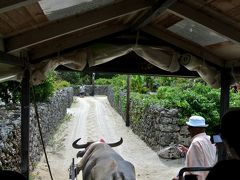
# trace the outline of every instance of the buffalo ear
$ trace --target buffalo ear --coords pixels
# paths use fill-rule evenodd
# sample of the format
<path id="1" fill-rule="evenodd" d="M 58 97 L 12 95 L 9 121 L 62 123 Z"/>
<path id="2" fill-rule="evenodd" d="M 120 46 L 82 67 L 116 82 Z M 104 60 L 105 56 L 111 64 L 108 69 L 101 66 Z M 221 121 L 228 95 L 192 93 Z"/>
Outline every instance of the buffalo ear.
<path id="1" fill-rule="evenodd" d="M 86 151 L 87 150 L 82 150 L 84 151 L 79 151 L 76 156 L 78 157 L 76 158 L 83 157 Z"/>

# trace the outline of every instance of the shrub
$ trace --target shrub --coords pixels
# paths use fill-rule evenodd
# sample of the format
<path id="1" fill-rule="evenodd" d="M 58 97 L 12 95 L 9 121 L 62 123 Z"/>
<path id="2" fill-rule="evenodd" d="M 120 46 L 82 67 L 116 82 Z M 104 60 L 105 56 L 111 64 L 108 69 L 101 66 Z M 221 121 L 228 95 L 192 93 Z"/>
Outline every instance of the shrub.
<path id="1" fill-rule="evenodd" d="M 58 90 L 63 88 L 71 86 L 70 85 L 70 83 L 64 80 L 58 80 L 54 82 L 55 90 Z"/>
<path id="2" fill-rule="evenodd" d="M 50 96 L 52 96 L 55 90 L 55 82 L 56 74 L 53 72 L 52 72 L 48 74 L 47 78 L 42 84 L 35 86 L 33 86 L 34 90 L 35 93 L 32 92 L 34 91 L 30 91 L 31 99 L 31 100 L 35 99 L 36 102 L 40 102 L 47 101 Z"/>

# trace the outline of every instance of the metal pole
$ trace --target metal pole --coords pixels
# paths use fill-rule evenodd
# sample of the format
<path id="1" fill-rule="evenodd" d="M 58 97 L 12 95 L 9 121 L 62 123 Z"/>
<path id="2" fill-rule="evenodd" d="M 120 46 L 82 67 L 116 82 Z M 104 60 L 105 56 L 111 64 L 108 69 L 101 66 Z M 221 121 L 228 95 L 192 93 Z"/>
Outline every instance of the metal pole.
<path id="1" fill-rule="evenodd" d="M 22 81 L 21 100 L 21 172 L 27 179 L 28 180 L 29 178 L 29 126 L 30 108 L 30 73 L 28 69 L 27 68 L 24 72 L 24 76 Z"/>

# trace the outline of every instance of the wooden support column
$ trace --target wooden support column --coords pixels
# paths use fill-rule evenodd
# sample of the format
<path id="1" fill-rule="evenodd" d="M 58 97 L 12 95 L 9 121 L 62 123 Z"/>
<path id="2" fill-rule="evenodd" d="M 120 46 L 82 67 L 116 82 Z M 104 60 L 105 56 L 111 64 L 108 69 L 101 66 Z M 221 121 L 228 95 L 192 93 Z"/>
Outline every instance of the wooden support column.
<path id="1" fill-rule="evenodd" d="M 24 73 L 24 76 L 22 81 L 21 100 L 21 172 L 27 179 L 28 180 L 29 178 L 29 126 L 30 108 L 30 73 L 28 69 L 26 69 Z"/>
<path id="2" fill-rule="evenodd" d="M 221 71 L 221 89 L 220 106 L 220 118 L 222 117 L 225 112 L 229 109 L 229 102 L 230 86 L 231 77 L 230 74 L 230 70 L 226 69 L 225 69 Z"/>
<path id="3" fill-rule="evenodd" d="M 130 119 L 129 115 L 130 107 L 130 75 L 127 75 L 127 92 L 126 99 L 127 97 L 126 106 L 126 126 L 129 127 L 130 125 Z"/>
<path id="4" fill-rule="evenodd" d="M 92 94 L 90 95 L 95 96 L 95 73 L 93 71 L 92 76 Z"/>
<path id="5" fill-rule="evenodd" d="M 230 87 L 230 83 L 231 79 L 230 72 L 228 69 L 223 69 L 221 72 L 221 87 L 220 104 L 220 119 L 221 119 L 223 115 L 229 108 L 229 103 Z M 217 143 L 216 146 L 218 150 L 218 161 L 226 160 L 228 158 L 227 156 L 227 152 L 225 147 L 223 143 Z M 220 125 L 221 127 L 221 124 Z"/>

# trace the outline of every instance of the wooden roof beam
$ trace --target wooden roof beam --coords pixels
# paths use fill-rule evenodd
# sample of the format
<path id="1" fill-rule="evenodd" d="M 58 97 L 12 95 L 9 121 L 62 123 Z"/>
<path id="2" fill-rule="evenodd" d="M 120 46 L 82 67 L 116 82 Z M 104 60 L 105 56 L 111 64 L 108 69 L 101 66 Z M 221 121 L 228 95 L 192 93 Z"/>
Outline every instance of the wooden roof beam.
<path id="1" fill-rule="evenodd" d="M 0 13 L 6 12 L 17 8 L 31 4 L 32 4 L 39 1 L 40 0 L 0 0 Z"/>
<path id="2" fill-rule="evenodd" d="M 96 10 L 87 12 L 86 13 L 65 18 L 60 21 L 58 20 L 51 23 L 42 27 L 37 28 L 30 30 L 18 35 L 11 37 L 5 39 L 5 46 L 7 52 L 13 52 L 46 41 L 53 39 L 57 37 L 72 33 L 82 29 L 114 19 L 131 13 L 143 10 L 150 8 L 149 2 L 142 0 L 133 0 L 131 1 L 122 1 L 118 3 L 112 4 Z"/>
<path id="3" fill-rule="evenodd" d="M 239 34 L 240 29 L 235 28 L 232 26 L 221 21 L 221 19 L 217 19 L 200 12 L 198 9 L 194 9 L 193 7 L 189 7 L 189 6 L 185 4 L 180 2 L 176 2 L 176 3 L 169 7 L 169 10 L 173 13 L 179 16 L 190 19 L 202 25 L 207 27 L 212 30 L 224 36 L 230 40 L 234 42 L 239 44 L 240 42 L 240 32 Z"/>
<path id="4" fill-rule="evenodd" d="M 183 49 L 191 53 L 197 55 L 195 56 L 201 57 L 206 60 L 218 66 L 221 66 L 221 68 L 224 64 L 224 59 L 222 59 L 216 56 L 210 52 L 205 48 L 199 45 L 198 44 L 186 39 L 179 36 L 174 33 L 173 33 L 162 28 L 156 28 L 152 26 L 147 26 L 141 29 L 141 30 L 156 37 L 165 41 L 173 45 Z"/>
<path id="5" fill-rule="evenodd" d="M 115 33 L 126 30 L 127 28 L 126 26 L 114 25 L 108 25 L 108 26 L 93 30 L 90 31 L 86 34 L 75 33 L 68 36 L 64 37 L 57 38 L 47 42 L 37 45 L 37 46 L 30 49 L 29 53 L 31 61 L 33 61 L 37 59 L 41 59 L 45 57 L 54 54 L 55 52 L 57 56 L 58 53 L 63 53 L 62 50 L 66 50 L 73 47 L 80 45 L 84 43 L 87 43 L 96 39 L 98 39 L 109 35 Z"/>
<path id="6" fill-rule="evenodd" d="M 0 63 L 12 65 L 24 66 L 24 62 L 22 61 L 17 57 L 6 53 L 2 51 L 0 51 Z"/>
<path id="7" fill-rule="evenodd" d="M 185 67 L 181 66 L 179 70 L 175 72 L 166 71 L 151 64 L 141 57 L 137 55 L 133 52 L 131 52 L 127 54 L 114 59 L 114 60 L 95 66 L 90 67 L 86 66 L 83 72 L 96 72 L 120 74 L 142 74 L 149 75 L 168 76 L 189 77 L 199 77 L 198 73 L 194 71 L 190 71 L 185 68 Z"/>
<path id="8" fill-rule="evenodd" d="M 162 13 L 166 11 L 170 6 L 174 4 L 177 0 L 163 0 L 165 1 L 160 0 L 155 3 L 153 3 L 151 9 L 145 14 L 136 22 L 134 24 L 132 28 L 133 29 L 139 29 L 145 26 L 150 23 L 151 23 L 152 19 L 153 19 L 158 16 Z"/>

